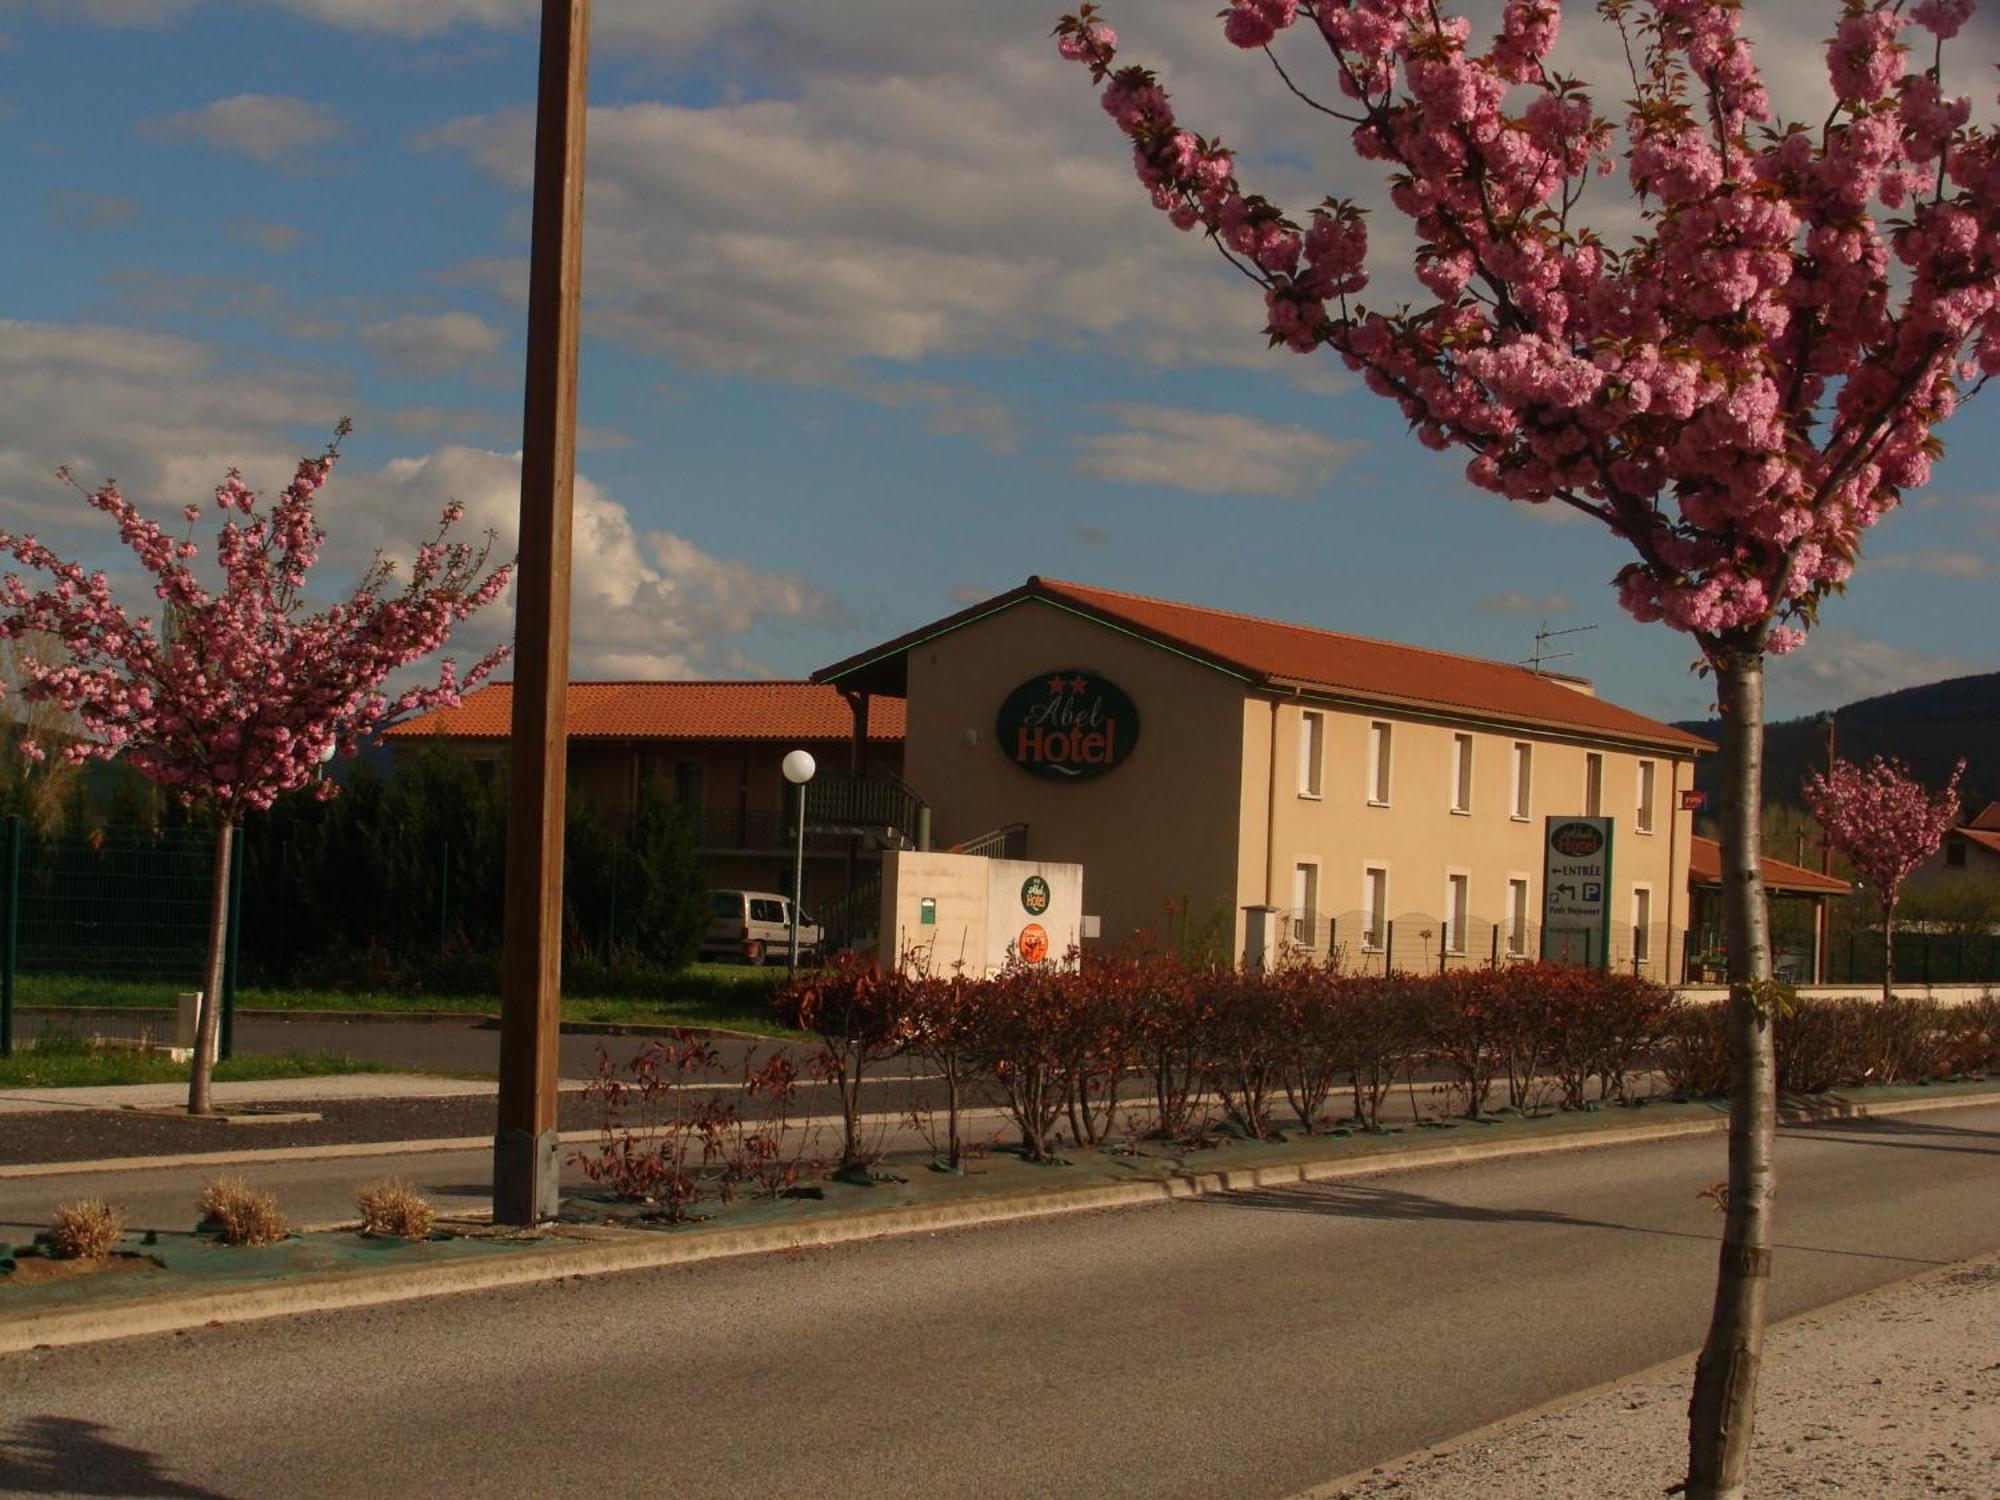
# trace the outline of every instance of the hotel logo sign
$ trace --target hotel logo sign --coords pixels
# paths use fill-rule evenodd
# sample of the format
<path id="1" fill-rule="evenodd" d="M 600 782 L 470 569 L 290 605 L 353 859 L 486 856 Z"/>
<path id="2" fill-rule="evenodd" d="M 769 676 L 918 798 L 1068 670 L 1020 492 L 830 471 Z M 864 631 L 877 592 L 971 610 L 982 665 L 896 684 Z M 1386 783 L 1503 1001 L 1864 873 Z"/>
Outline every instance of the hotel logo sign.
<path id="1" fill-rule="evenodd" d="M 1137 708 L 1127 694 L 1105 678 L 1081 669 L 1042 673 L 1017 687 L 1004 699 L 997 716 L 996 738 L 1002 752 L 1028 773 L 1055 781 L 1084 780 L 1106 773 L 1124 762 L 1138 742 L 1140 725 Z"/>

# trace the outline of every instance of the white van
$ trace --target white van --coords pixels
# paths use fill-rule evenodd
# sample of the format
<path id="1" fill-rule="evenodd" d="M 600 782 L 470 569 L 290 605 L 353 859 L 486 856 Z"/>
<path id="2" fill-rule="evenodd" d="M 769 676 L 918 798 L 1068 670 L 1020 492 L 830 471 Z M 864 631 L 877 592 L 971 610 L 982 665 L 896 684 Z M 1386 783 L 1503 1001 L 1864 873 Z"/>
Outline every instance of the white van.
<path id="1" fill-rule="evenodd" d="M 703 957 L 739 958 L 752 964 L 788 959 L 790 939 L 790 900 L 781 894 L 759 891 L 721 890 L 709 892 L 710 921 L 700 949 Z M 801 910 L 798 930 L 800 959 L 817 958 L 822 941 L 821 928 Z"/>

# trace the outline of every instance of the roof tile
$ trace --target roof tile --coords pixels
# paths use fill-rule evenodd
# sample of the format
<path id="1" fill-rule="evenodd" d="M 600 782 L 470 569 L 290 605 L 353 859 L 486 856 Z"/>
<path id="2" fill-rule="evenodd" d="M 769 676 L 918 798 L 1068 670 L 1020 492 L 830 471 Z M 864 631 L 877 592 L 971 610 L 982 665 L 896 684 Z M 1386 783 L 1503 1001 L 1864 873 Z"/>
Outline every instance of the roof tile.
<path id="1" fill-rule="evenodd" d="M 852 719 L 847 705 L 835 687 L 795 681 L 572 682 L 568 697 L 569 737 L 577 739 L 762 740 L 847 740 L 852 734 Z M 410 739 L 439 735 L 456 739 L 505 739 L 511 732 L 512 683 L 488 684 L 466 696 L 461 706 L 413 719 L 388 731 L 391 738 Z M 877 697 L 869 702 L 869 740 L 900 741 L 904 734 L 904 701 Z"/>
<path id="2" fill-rule="evenodd" d="M 1714 750 L 1709 741 L 1563 684 L 1563 680 L 1519 666 L 1033 576 L 1023 586 L 817 673 L 817 681 L 836 681 L 863 673 L 921 641 L 1034 598 L 1111 623 L 1245 677 L 1258 686 L 1298 689 L 1416 711 L 1468 717 L 1663 748 L 1685 754 Z"/>

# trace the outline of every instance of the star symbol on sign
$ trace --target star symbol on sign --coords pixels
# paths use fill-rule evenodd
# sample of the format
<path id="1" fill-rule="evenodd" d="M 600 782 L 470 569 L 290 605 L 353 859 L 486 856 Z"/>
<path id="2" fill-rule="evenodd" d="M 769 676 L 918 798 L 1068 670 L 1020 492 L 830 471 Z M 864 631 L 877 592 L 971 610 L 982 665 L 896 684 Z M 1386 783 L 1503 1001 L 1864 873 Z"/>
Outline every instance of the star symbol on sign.
<path id="1" fill-rule="evenodd" d="M 1058 675 L 1047 680 L 1046 685 L 1049 692 L 1053 695 L 1064 693 L 1066 685 L 1066 679 Z"/>
<path id="2" fill-rule="evenodd" d="M 1088 680 L 1080 675 L 1070 680 L 1069 688 L 1072 693 L 1080 695 L 1086 691 L 1088 686 Z"/>

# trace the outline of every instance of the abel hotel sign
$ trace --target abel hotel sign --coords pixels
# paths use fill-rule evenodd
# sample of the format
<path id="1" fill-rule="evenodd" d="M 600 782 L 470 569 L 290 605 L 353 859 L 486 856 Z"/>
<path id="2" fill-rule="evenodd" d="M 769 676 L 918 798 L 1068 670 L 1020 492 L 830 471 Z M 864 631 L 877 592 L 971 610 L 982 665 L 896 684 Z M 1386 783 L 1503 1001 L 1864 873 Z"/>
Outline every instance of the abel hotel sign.
<path id="1" fill-rule="evenodd" d="M 1131 698 L 1114 683 L 1084 669 L 1042 672 L 1017 687 L 1003 700 L 997 715 L 995 744 L 1021 769 L 1038 777 L 1059 781 L 1084 780 L 1107 773 L 1123 763 L 1139 741 L 1139 715 Z"/>

